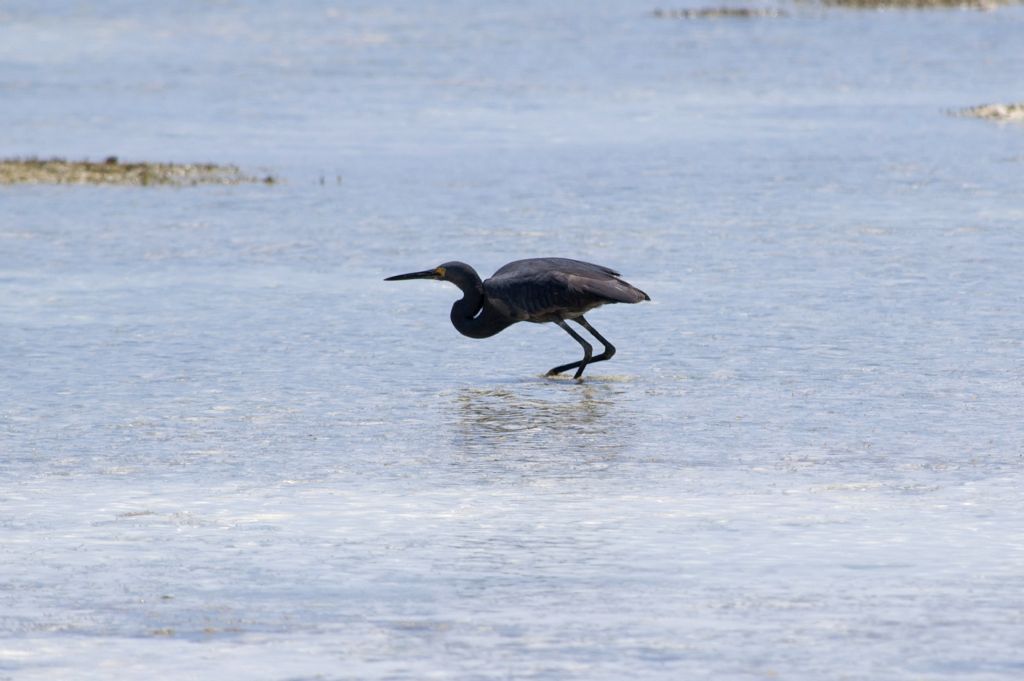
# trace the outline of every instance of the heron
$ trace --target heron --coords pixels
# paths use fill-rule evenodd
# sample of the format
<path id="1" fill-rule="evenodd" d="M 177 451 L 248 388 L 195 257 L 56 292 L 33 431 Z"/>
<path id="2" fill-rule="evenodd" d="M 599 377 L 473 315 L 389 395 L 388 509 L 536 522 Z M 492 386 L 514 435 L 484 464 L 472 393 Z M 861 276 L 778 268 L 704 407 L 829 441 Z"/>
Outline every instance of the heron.
<path id="1" fill-rule="evenodd" d="M 576 368 L 574 379 L 580 379 L 586 367 L 590 364 L 611 359 L 617 349 L 585 319 L 584 314 L 602 305 L 614 303 L 637 303 L 651 300 L 647 294 L 620 278 L 620 273 L 606 267 L 573 259 L 547 257 L 518 260 L 505 265 L 483 282 L 472 266 L 453 260 L 431 269 L 388 277 L 385 281 L 428 279 L 451 282 L 462 291 L 463 297 L 453 304 L 450 315 L 451 322 L 460 333 L 471 338 L 488 338 L 517 322 L 556 323 L 583 347 L 584 359 L 554 367 L 546 373 L 550 377 Z M 567 321 L 572 321 L 584 328 L 603 345 L 603 352 L 595 357 L 592 345 L 568 325 Z"/>

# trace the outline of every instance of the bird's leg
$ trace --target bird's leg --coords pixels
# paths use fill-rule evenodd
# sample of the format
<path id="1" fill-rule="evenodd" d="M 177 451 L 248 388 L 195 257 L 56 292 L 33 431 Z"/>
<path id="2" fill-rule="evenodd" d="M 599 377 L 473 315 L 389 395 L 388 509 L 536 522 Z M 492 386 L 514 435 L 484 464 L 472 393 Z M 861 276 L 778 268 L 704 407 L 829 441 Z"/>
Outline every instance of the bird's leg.
<path id="1" fill-rule="evenodd" d="M 580 378 L 586 365 L 596 362 L 607 360 L 613 357 L 616 352 L 616 348 L 585 320 L 582 315 L 573 319 L 586 329 L 603 344 L 605 350 L 599 355 L 591 358 L 592 348 L 588 343 L 575 333 L 563 322 L 556 322 L 561 326 L 583 345 L 586 353 L 584 360 L 560 366 L 549 371 L 547 375 L 554 375 L 573 368 L 579 368 L 574 378 Z"/>
<path id="2" fill-rule="evenodd" d="M 615 347 L 589 324 L 582 315 L 573 320 L 586 329 L 598 340 L 604 345 L 604 351 L 599 355 L 590 360 L 590 363 L 607 360 L 612 358 L 616 351 Z"/>
<path id="3" fill-rule="evenodd" d="M 555 320 L 556 323 L 576 340 L 584 348 L 584 356 L 583 360 L 559 366 L 552 369 L 546 373 L 550 376 L 558 374 L 573 368 L 578 368 L 574 376 L 575 380 L 580 378 L 587 364 L 591 361 L 592 353 L 592 346 L 582 337 L 574 331 L 562 320 Z"/>

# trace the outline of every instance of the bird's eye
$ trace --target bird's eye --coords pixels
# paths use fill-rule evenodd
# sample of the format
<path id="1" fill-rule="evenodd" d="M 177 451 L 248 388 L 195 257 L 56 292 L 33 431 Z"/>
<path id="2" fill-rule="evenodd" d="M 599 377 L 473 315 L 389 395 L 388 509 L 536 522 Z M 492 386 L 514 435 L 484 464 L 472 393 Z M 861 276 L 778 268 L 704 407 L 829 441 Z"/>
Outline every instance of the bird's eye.
<path id="1" fill-rule="evenodd" d="M 444 277 L 446 273 L 446 269 L 443 267 L 436 267 L 435 272 L 439 278 L 443 278 Z"/>

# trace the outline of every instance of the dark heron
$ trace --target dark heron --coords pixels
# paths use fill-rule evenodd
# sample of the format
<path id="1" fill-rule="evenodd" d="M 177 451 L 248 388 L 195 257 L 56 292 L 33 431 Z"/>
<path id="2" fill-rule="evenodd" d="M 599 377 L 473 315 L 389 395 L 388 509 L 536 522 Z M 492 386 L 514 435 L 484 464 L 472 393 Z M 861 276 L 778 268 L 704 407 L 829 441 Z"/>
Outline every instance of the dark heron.
<path id="1" fill-rule="evenodd" d="M 647 294 L 619 278 L 619 273 L 603 266 L 565 258 L 534 258 L 511 262 L 498 270 L 491 278 L 483 281 L 471 266 L 458 261 L 448 262 L 433 269 L 389 277 L 386 281 L 417 279 L 443 280 L 455 284 L 465 295 L 452 306 L 450 318 L 458 332 L 473 339 L 493 336 L 516 322 L 556 323 L 583 347 L 584 356 L 582 360 L 554 367 L 546 374 L 551 376 L 576 368 L 574 378 L 579 379 L 588 364 L 609 359 L 615 354 L 615 347 L 596 331 L 583 316 L 586 312 L 608 303 L 637 303 L 651 299 Z M 566 320 L 572 320 L 590 332 L 605 347 L 601 354 L 593 356 L 593 347 L 567 324 Z"/>

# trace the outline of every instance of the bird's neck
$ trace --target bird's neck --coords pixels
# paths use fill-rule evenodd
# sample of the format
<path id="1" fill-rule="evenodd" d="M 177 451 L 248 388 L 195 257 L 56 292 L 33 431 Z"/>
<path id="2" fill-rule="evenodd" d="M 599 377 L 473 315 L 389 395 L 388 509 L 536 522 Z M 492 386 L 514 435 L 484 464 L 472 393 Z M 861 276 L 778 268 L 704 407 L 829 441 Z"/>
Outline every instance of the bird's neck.
<path id="1" fill-rule="evenodd" d="M 492 307 L 488 305 L 481 281 L 464 284 L 457 284 L 464 294 L 463 298 L 455 302 L 452 307 L 450 317 L 453 325 L 461 334 L 473 338 L 486 338 L 496 334 L 512 323 L 502 316 L 496 314 Z"/>

